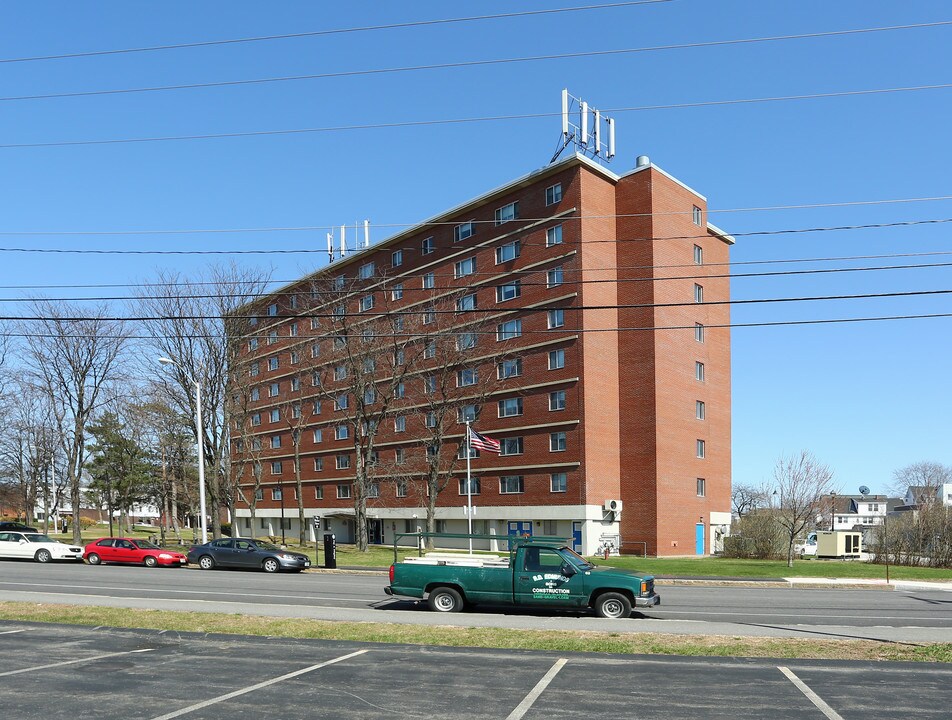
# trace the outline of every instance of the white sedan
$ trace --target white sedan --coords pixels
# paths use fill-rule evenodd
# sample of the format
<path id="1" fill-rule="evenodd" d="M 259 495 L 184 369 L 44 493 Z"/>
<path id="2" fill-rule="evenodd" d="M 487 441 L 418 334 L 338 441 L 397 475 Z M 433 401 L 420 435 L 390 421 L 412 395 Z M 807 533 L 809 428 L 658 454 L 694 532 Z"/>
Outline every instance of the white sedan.
<path id="1" fill-rule="evenodd" d="M 82 560 L 83 548 L 75 546 L 68 545 L 52 539 L 46 535 L 38 533 L 0 532 L 0 557 L 32 559 L 38 562 L 45 563 L 54 560 Z"/>

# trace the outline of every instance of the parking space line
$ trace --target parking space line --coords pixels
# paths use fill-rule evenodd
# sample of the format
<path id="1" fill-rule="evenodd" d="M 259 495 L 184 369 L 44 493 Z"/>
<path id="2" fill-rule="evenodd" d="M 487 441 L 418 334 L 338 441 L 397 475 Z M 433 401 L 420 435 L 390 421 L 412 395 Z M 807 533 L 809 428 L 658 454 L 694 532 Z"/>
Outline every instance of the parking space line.
<path id="1" fill-rule="evenodd" d="M 25 629 L 15 629 L 17 630 L 12 630 L 4 631 L 0 632 L 0 635 L 11 634 L 25 632 Z"/>
<path id="2" fill-rule="evenodd" d="M 238 690 L 234 691 L 152 719 L 153 720 L 170 720 L 204 708 L 260 689 L 313 671 L 370 652 L 365 649 L 314 665 Z"/>
<path id="3" fill-rule="evenodd" d="M 9 676 L 28 672 L 32 672 L 50 668 L 82 663 L 113 657 L 121 656 L 131 654 L 149 652 L 154 648 L 147 648 L 136 650 L 110 653 L 96 656 L 71 660 L 5 672 L 0 672 L 0 677 Z"/>
<path id="4" fill-rule="evenodd" d="M 778 668 L 808 699 L 830 720 L 845 720 L 836 712 L 799 678 L 799 677 L 786 667 L 778 666 Z"/>
<path id="5" fill-rule="evenodd" d="M 568 660 L 563 658 L 558 660 L 549 670 L 517 707 L 507 716 L 506 720 L 520 720 L 532 706 L 539 696 L 546 688 L 566 663 Z"/>

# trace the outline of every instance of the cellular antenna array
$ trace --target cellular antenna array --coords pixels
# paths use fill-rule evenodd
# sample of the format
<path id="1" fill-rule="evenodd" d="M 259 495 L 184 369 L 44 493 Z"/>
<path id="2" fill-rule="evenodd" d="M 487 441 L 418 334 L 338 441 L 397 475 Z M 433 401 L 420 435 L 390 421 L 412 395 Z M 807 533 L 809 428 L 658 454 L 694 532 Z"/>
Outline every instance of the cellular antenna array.
<path id="1" fill-rule="evenodd" d="M 587 102 L 570 94 L 567 89 L 563 89 L 561 97 L 561 112 L 562 130 L 558 148 L 549 163 L 555 162 L 567 147 L 574 145 L 577 152 L 597 160 L 608 162 L 615 156 L 615 134 L 614 119 L 602 115 L 600 111 L 589 106 Z M 577 113 L 578 123 L 572 122 Z M 603 125 L 606 137 L 603 142 Z"/>

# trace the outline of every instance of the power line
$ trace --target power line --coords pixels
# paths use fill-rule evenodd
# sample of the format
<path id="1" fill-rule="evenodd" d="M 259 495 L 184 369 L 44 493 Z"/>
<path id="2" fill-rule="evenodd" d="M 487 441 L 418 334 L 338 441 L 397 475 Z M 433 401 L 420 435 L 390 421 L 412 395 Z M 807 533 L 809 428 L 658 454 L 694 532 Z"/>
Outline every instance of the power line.
<path id="1" fill-rule="evenodd" d="M 87 146 L 242 138 L 383 129 L 411 128 L 416 127 L 547 118 L 561 115 L 554 112 L 545 112 L 433 120 L 401 121 L 304 128 L 165 136 L 87 140 L 0 144 L 0 149 Z M 821 99 L 952 88 L 952 83 L 899 87 L 751 98 L 703 101 L 617 108 L 608 108 L 602 112 L 615 114 L 631 112 L 680 109 L 816 99 Z"/>
<path id="2" fill-rule="evenodd" d="M 407 22 L 272 35 L 138 47 L 14 58 L 0 59 L 0 64 L 21 63 L 40 61 L 94 57 L 229 45 L 337 35 L 373 31 L 379 31 L 499 19 L 506 19 L 594 10 L 611 9 L 633 6 L 665 3 L 673 0 L 634 0 L 634 1 L 582 6 L 461 17 Z"/>
<path id="3" fill-rule="evenodd" d="M 919 29 L 952 25 L 952 21 L 936 21 L 934 22 L 832 31 L 676 44 L 622 49 L 588 51 L 531 56 L 426 64 L 419 65 L 262 78 L 115 89 L 0 97 L 0 102 L 6 102 L 100 96 L 108 96 L 152 92 L 260 85 L 276 83 L 414 72 L 428 70 L 453 69 L 592 57 L 608 57 L 629 54 L 795 40 L 845 36 L 902 30 Z"/>

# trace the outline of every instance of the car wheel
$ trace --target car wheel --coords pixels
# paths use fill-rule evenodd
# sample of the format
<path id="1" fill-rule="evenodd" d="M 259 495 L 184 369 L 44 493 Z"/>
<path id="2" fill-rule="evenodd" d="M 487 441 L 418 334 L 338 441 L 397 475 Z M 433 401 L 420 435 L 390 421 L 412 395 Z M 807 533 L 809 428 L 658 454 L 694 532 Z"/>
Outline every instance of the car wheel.
<path id="1" fill-rule="evenodd" d="M 631 602 L 626 596 L 620 593 L 612 592 L 608 592 L 599 596 L 595 604 L 595 609 L 598 615 L 604 618 L 617 619 L 628 618 L 631 613 Z"/>
<path id="2" fill-rule="evenodd" d="M 98 565 L 101 563 L 101 559 L 99 555 L 95 553 L 92 553 L 88 555 L 87 559 L 90 565 Z"/>
<path id="3" fill-rule="evenodd" d="M 263 562 L 262 566 L 264 571 L 269 573 L 273 573 L 278 571 L 280 567 L 279 563 L 276 559 L 272 558 L 266 558 Z"/>
<path id="4" fill-rule="evenodd" d="M 204 555 L 200 557 L 198 564 L 202 570 L 210 570 L 214 569 L 215 565 L 215 561 L 210 555 Z"/>
<path id="5" fill-rule="evenodd" d="M 455 589 L 447 587 L 439 587 L 430 592 L 428 598 L 428 605 L 431 610 L 444 613 L 450 613 L 462 611 L 463 606 L 463 601 L 460 595 Z"/>
<path id="6" fill-rule="evenodd" d="M 157 566 L 157 559 L 153 556 L 146 556 L 144 560 L 145 567 L 153 568 Z"/>
<path id="7" fill-rule="evenodd" d="M 35 556 L 35 560 L 40 563 L 47 563 L 52 560 L 52 556 L 49 550 L 45 549 L 41 549 L 36 552 Z"/>

